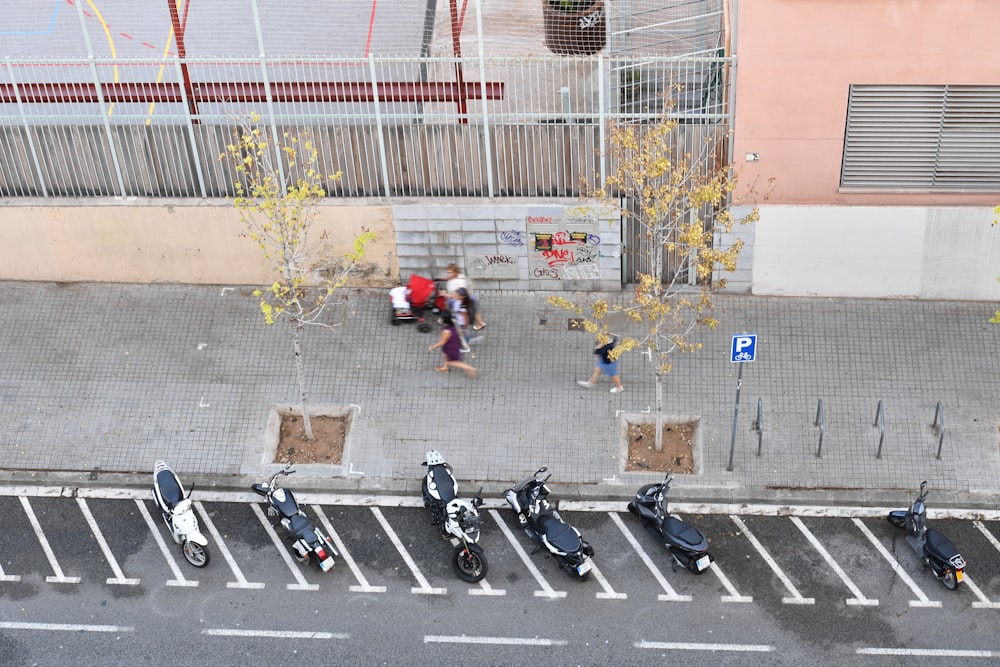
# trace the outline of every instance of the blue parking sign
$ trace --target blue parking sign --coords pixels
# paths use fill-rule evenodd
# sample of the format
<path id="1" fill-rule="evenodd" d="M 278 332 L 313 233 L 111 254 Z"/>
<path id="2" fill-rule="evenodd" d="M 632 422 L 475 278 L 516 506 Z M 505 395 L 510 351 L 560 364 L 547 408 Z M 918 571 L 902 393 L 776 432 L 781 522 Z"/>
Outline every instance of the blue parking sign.
<path id="1" fill-rule="evenodd" d="M 757 337 L 756 334 L 740 334 L 732 336 L 731 362 L 735 363 L 750 362 L 755 360 L 756 341 Z"/>

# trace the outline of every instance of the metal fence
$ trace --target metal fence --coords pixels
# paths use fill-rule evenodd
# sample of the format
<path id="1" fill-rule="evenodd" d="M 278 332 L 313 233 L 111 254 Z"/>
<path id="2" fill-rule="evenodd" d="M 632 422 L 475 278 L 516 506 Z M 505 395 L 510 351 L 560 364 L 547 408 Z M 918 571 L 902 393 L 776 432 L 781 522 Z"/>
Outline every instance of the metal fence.
<path id="1" fill-rule="evenodd" d="M 682 146 L 728 130 L 731 106 L 730 59 L 722 57 L 595 57 L 336 58 L 172 59 L 5 60 L 0 68 L 0 197 L 219 197 L 233 195 L 231 169 L 219 160 L 239 119 L 255 111 L 273 134 L 308 131 L 316 140 L 324 173 L 343 172 L 343 179 L 327 184 L 330 197 L 479 196 L 490 197 L 577 196 L 583 179 L 597 183 L 612 167 L 604 150 L 607 122 L 646 123 L 661 117 L 670 98 L 672 116 L 680 120 L 678 140 Z"/>

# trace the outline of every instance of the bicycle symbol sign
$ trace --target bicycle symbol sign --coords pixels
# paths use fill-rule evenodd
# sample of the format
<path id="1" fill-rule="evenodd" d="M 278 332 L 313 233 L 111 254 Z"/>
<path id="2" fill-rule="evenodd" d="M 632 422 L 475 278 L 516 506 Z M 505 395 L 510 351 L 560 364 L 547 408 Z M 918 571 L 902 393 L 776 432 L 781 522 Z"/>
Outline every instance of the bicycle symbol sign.
<path id="1" fill-rule="evenodd" d="M 756 344 L 757 334 L 740 334 L 732 336 L 731 358 L 731 362 L 735 363 L 750 362 L 755 361 Z"/>

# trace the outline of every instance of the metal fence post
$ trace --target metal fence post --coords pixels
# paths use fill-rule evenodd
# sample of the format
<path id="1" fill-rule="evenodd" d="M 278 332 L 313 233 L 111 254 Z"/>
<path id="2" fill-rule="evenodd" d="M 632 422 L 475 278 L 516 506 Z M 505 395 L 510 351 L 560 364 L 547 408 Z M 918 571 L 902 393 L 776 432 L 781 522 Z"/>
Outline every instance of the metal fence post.
<path id="1" fill-rule="evenodd" d="M 385 144 L 383 133 L 383 128 L 378 87 L 373 55 L 370 52 L 368 56 L 369 67 L 372 85 L 373 105 L 376 121 L 377 133 L 377 137 L 382 174 L 384 191 L 383 196 L 390 197 L 390 185 Z"/>
<path id="2" fill-rule="evenodd" d="M 9 56 L 5 58 L 9 77 L 24 127 L 27 141 L 32 158 L 39 184 L 43 197 L 48 197 L 48 193 L 43 171 L 41 167 L 31 130 L 14 73 L 13 67 Z"/>
<path id="3" fill-rule="evenodd" d="M 884 407 L 882 399 L 878 401 L 877 409 L 873 426 L 879 427 L 880 431 L 880 436 L 879 443 L 876 455 L 876 459 L 881 459 L 882 448 L 885 435 L 885 428 Z"/>
<path id="4" fill-rule="evenodd" d="M 938 400 L 936 407 L 934 419 L 931 428 L 936 430 L 938 434 L 938 447 L 936 455 L 936 459 L 941 460 L 941 455 L 945 428 L 943 414 L 943 408 L 941 402 Z"/>
<path id="5" fill-rule="evenodd" d="M 816 456 L 817 458 L 821 457 L 821 453 L 824 433 L 825 429 L 825 418 L 823 410 L 823 401 L 821 397 L 818 401 L 817 413 L 814 425 L 819 427 L 819 441 Z"/>
<path id="6" fill-rule="evenodd" d="M 494 195 L 494 182 L 492 152 L 492 144 L 488 116 L 486 86 L 486 78 L 481 6 L 481 0 L 476 0 L 476 5 L 478 48 L 480 76 L 481 100 L 483 123 L 483 129 L 486 166 L 487 186 L 488 197 L 492 199 Z"/>
<path id="7" fill-rule="evenodd" d="M 207 198 L 207 191 L 195 133 L 193 126 L 194 125 L 187 96 L 187 92 L 184 85 L 179 85 L 179 87 L 186 112 L 185 115 L 192 155 L 200 191 L 202 198 Z M 174 59 L 175 69 L 179 83 L 182 82 L 182 70 L 179 57 Z"/>

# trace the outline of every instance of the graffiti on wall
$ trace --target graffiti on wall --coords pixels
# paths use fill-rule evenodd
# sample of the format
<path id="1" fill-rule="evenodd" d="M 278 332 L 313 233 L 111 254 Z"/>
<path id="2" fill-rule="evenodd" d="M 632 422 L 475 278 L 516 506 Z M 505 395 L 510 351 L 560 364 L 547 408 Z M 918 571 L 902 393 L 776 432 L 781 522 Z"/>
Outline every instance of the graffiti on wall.
<path id="1" fill-rule="evenodd" d="M 598 210 L 602 207 L 586 206 L 566 207 L 563 217 L 537 216 L 526 216 L 529 273 L 532 279 L 547 280 L 595 280 L 600 278 L 599 260 L 601 240 L 599 228 L 600 220 L 609 218 L 610 206 L 608 212 Z"/>

